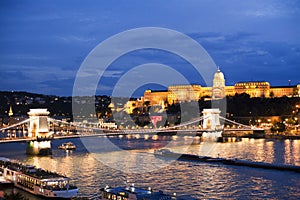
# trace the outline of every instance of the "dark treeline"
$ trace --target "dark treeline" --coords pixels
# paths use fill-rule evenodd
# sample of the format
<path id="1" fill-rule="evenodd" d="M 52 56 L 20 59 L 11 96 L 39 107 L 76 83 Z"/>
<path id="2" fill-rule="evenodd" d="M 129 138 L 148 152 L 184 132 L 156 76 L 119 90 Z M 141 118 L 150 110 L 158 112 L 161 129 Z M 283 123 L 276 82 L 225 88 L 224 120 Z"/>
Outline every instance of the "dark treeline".
<path id="1" fill-rule="evenodd" d="M 247 94 L 239 94 L 241 95 L 236 95 L 232 97 L 227 97 L 227 112 L 234 115 L 235 116 L 255 116 L 253 117 L 260 116 L 280 116 L 291 115 L 293 110 L 295 109 L 295 105 L 300 104 L 300 98 L 298 97 L 288 98 L 289 97 L 273 98 L 252 98 Z"/>
<path id="2" fill-rule="evenodd" d="M 205 101 L 204 98 L 198 101 L 199 109 L 198 114 L 205 108 L 209 108 L 213 105 L 223 104 L 224 109 L 222 111 L 222 115 L 228 118 L 241 117 L 249 117 L 256 118 L 262 116 L 288 116 L 292 114 L 295 105 L 300 104 L 300 97 L 288 98 L 289 97 L 274 98 L 252 98 L 247 94 L 234 95 L 226 98 L 226 100 L 210 102 L 212 101 Z M 50 116 L 63 116 L 72 118 L 72 97 L 62 97 L 28 93 L 26 92 L 0 92 L 0 116 L 7 116 L 11 105 L 13 109 L 14 115 L 26 115 L 30 108 L 47 108 L 50 112 Z M 166 114 L 175 119 L 194 113 L 195 104 L 190 108 L 188 107 L 190 103 L 184 104 L 175 104 L 167 106 Z M 92 102 L 95 103 L 95 110 L 98 116 L 102 118 L 106 115 L 111 116 L 112 112 L 109 106 L 111 101 L 110 97 L 104 96 L 95 96 Z M 90 98 L 80 97 L 76 99 L 76 103 L 82 105 L 89 102 Z M 125 106 L 126 102 L 126 98 L 120 98 L 120 107 Z M 141 112 L 144 118 L 148 113 L 146 112 Z M 184 113 L 181 113 L 182 109 L 185 105 Z M 139 114 L 135 112 L 135 120 Z M 150 110 L 151 106 L 146 105 L 150 107 L 146 109 Z M 179 123 L 178 119 L 175 123 Z M 83 113 L 84 111 L 84 105 L 83 107 Z M 84 113 L 87 115 L 90 113 Z M 149 120 L 149 117 L 145 117 Z"/>

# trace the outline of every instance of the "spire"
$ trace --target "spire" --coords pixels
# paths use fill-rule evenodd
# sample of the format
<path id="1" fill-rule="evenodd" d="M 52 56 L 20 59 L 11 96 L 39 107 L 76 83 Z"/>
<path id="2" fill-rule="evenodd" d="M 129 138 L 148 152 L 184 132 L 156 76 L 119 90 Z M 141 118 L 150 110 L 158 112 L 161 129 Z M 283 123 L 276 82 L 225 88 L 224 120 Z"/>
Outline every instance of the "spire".
<path id="1" fill-rule="evenodd" d="M 220 66 L 218 66 L 218 70 L 216 71 L 220 72 Z"/>
<path id="2" fill-rule="evenodd" d="M 12 107 L 10 104 L 10 109 L 8 115 L 9 117 L 13 116 L 13 112 Z"/>

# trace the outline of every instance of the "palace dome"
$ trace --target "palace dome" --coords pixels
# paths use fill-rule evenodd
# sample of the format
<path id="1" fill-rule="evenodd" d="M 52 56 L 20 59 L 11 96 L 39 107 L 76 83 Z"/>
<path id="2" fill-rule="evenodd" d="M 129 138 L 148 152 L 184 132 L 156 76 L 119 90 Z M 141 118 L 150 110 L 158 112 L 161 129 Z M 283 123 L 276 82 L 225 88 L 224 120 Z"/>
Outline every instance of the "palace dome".
<path id="1" fill-rule="evenodd" d="M 214 74 L 213 85 L 215 87 L 224 87 L 225 85 L 225 80 L 224 75 L 220 70 L 218 66 L 218 69 L 216 73 Z"/>

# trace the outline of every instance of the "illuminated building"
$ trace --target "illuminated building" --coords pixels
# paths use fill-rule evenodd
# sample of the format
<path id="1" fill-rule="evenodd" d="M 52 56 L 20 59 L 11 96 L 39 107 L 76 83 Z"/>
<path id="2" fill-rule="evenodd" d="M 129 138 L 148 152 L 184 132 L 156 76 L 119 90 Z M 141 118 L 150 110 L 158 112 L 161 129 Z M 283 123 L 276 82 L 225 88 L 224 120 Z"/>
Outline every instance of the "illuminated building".
<path id="1" fill-rule="evenodd" d="M 159 91 L 146 90 L 144 93 L 144 102 L 150 102 L 150 105 L 164 105 L 164 104 L 168 99 L 168 91 L 166 90 L 157 90 Z"/>
<path id="2" fill-rule="evenodd" d="M 212 95 L 212 99 L 221 99 L 225 97 L 226 96 L 225 91 L 225 80 L 224 75 L 220 70 L 218 66 L 218 69 L 216 73 L 214 75 L 212 91 L 211 97 Z"/>
<path id="3" fill-rule="evenodd" d="M 270 84 L 267 82 L 239 82 L 234 85 L 235 91 L 238 94 L 246 93 L 250 95 L 250 97 L 269 97 L 270 89 Z"/>
<path id="4" fill-rule="evenodd" d="M 168 89 L 168 102 L 169 104 L 174 103 L 186 102 L 193 101 L 198 101 L 201 96 L 201 86 L 199 85 L 176 85 L 172 86 L 169 86 Z"/>
<path id="5" fill-rule="evenodd" d="M 9 117 L 13 116 L 13 112 L 12 107 L 10 104 L 10 109 L 8 115 Z"/>
<path id="6" fill-rule="evenodd" d="M 212 91 L 212 87 L 202 87 L 201 90 L 202 88 L 201 93 L 201 97 L 211 97 Z"/>
<path id="7" fill-rule="evenodd" d="M 297 87 L 286 86 L 282 86 L 280 87 L 271 87 L 270 90 L 270 97 L 278 97 L 287 96 L 289 97 L 294 95 L 298 93 L 294 90 L 297 90 Z M 299 88 L 298 91 L 299 93 Z"/>
<path id="8" fill-rule="evenodd" d="M 225 92 L 226 96 L 234 96 L 236 93 L 235 86 L 225 86 Z"/>
<path id="9" fill-rule="evenodd" d="M 143 97 L 136 101 L 136 103 L 131 102 L 128 109 L 131 111 L 136 107 L 139 107 L 148 101 L 150 106 L 161 106 L 163 109 L 166 105 L 166 103 L 170 104 L 177 103 L 193 101 L 197 101 L 201 98 L 206 97 L 213 100 L 218 99 L 224 98 L 226 96 L 232 96 L 244 93 L 248 94 L 251 98 L 258 97 L 270 98 L 277 97 L 281 97 L 285 96 L 290 97 L 296 96 L 300 97 L 300 83 L 296 86 L 271 86 L 269 82 L 263 81 L 239 82 L 232 86 L 225 86 L 225 78 L 223 74 L 218 67 L 218 71 L 214 74 L 213 85 L 212 87 L 202 87 L 199 85 L 173 85 L 168 87 L 168 90 L 154 91 L 150 90 L 146 90 Z"/>

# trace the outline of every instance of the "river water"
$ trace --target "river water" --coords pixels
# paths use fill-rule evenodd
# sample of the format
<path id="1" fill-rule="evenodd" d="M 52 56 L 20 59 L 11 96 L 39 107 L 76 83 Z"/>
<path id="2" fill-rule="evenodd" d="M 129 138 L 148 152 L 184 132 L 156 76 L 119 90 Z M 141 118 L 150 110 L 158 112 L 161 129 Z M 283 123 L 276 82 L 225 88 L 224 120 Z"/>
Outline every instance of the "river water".
<path id="1" fill-rule="evenodd" d="M 300 199 L 300 173 L 235 166 L 229 166 L 220 164 L 180 161 L 160 158 L 153 155 L 154 149 L 167 147 L 176 152 L 183 152 L 217 157 L 246 159 L 256 161 L 262 161 L 270 163 L 280 163 L 296 165 L 300 166 L 300 140 L 243 139 L 237 142 L 220 143 L 200 142 L 199 138 L 156 136 L 146 136 L 136 135 L 131 137 L 117 136 L 108 138 L 96 137 L 81 139 L 54 140 L 52 143 L 53 155 L 43 157 L 25 155 L 26 143 L 20 143 L 0 144 L 0 156 L 18 160 L 45 169 L 58 172 L 72 178 L 79 189 L 79 196 L 88 196 L 99 193 L 100 188 L 107 186 L 123 186 L 125 180 L 141 187 L 150 187 L 170 193 L 176 192 L 178 196 L 182 196 L 186 199 Z M 60 144 L 71 140 L 77 147 L 76 151 L 68 152 L 57 149 Z M 31 199 L 39 199 L 39 198 L 23 193 Z M 111 150 L 108 145 L 118 147 Z"/>

